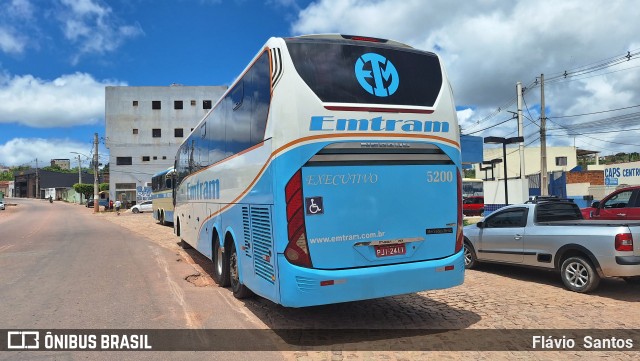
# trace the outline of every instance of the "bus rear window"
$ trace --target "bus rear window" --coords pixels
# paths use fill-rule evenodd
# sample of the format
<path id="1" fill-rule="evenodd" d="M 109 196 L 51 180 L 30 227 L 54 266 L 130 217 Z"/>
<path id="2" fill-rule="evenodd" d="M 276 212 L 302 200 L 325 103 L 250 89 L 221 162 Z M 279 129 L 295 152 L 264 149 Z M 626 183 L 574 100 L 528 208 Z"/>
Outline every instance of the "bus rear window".
<path id="1" fill-rule="evenodd" d="M 442 86 L 443 79 L 439 60 L 434 54 L 411 49 L 397 48 L 369 43 L 356 44 L 342 41 L 330 42 L 311 39 L 295 39 L 287 39 L 287 46 L 297 71 L 306 83 L 323 102 L 338 103 L 379 104 L 399 106 L 410 106 L 433 107 Z"/>

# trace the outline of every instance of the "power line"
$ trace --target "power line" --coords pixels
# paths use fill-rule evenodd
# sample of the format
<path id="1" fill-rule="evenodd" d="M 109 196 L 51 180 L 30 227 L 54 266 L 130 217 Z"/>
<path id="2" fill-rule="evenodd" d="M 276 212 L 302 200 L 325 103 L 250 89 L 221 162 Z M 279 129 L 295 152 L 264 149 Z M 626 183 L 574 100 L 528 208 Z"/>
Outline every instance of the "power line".
<path id="1" fill-rule="evenodd" d="M 545 85 L 554 83 L 567 81 L 567 79 L 591 73 L 618 65 L 632 60 L 636 60 L 640 58 L 640 49 L 629 50 L 626 54 L 617 55 L 578 67 L 560 72 L 552 73 L 545 81 Z M 480 124 L 492 119 L 503 111 L 511 107 L 517 100 L 517 96 L 511 98 L 491 113 L 478 121 L 470 127 L 467 131 L 472 129 Z M 536 88 L 540 85 L 537 77 L 528 85 L 523 88 L 523 95 L 534 88 Z M 616 71 L 616 72 L 631 69 L 636 67 L 629 68 Z"/>
<path id="2" fill-rule="evenodd" d="M 640 105 L 636 105 L 632 106 L 626 107 L 621 108 L 606 110 L 588 113 L 569 115 L 551 117 L 547 117 L 547 119 L 557 119 L 562 118 L 575 117 L 582 116 L 599 114 L 616 111 L 629 109 L 633 108 L 640 107 Z"/>
<path id="3" fill-rule="evenodd" d="M 495 127 L 505 123 L 511 120 L 516 119 L 515 117 L 512 117 L 494 125 L 466 134 L 467 135 L 472 135 Z"/>

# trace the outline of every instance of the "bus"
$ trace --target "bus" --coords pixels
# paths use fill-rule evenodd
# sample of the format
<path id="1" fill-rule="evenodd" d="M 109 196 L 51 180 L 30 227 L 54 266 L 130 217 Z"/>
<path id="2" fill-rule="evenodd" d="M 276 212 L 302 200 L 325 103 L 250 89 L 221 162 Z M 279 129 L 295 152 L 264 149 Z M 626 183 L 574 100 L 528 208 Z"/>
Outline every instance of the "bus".
<path id="1" fill-rule="evenodd" d="M 376 298 L 455 286 L 463 283 L 462 188 L 459 130 L 452 91 L 439 56 L 391 40 L 341 35 L 313 35 L 270 39 L 180 146 L 176 156 L 176 193 L 174 230 L 184 247 L 193 247 L 213 262 L 213 277 L 219 286 L 230 287 L 235 297 L 242 298 L 255 294 L 287 307 L 302 307 Z"/>
<path id="2" fill-rule="evenodd" d="M 171 167 L 152 176 L 152 191 L 151 195 L 152 203 L 153 217 L 163 225 L 173 223 L 174 211 L 173 186 L 174 168 Z"/>
<path id="3" fill-rule="evenodd" d="M 463 188 L 463 197 L 476 196 L 483 196 L 483 179 L 467 178 L 463 178 L 462 182 Z"/>

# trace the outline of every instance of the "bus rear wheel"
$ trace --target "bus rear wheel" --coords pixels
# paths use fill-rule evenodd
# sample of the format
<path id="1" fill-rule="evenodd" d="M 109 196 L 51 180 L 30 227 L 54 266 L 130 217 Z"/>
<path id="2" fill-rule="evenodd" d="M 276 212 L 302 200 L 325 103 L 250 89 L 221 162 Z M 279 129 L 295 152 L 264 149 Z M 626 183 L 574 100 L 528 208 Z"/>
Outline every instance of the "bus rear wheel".
<path id="1" fill-rule="evenodd" d="M 252 295 L 252 293 L 239 279 L 238 260 L 237 253 L 235 249 L 235 245 L 231 244 L 231 251 L 229 259 L 230 261 L 230 276 L 231 286 L 233 293 L 234 297 L 238 299 L 243 299 L 248 297 Z"/>
<path id="2" fill-rule="evenodd" d="M 217 237 L 213 241 L 213 267 L 214 279 L 219 287 L 225 287 L 229 286 L 230 282 L 229 271 L 229 262 L 226 258 L 227 252 L 224 252 Z"/>

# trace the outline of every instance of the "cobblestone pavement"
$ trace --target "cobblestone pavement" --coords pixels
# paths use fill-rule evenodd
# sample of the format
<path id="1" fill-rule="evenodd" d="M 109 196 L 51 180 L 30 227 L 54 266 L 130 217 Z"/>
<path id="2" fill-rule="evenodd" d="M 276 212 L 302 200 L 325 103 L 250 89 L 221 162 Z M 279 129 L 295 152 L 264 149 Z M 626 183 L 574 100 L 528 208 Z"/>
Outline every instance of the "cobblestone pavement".
<path id="1" fill-rule="evenodd" d="M 466 272 L 464 285 L 450 289 L 424 292 L 380 299 L 298 309 L 282 307 L 262 298 L 256 297 L 238 302 L 239 307 L 245 307 L 255 318 L 256 328 L 285 329 L 420 329 L 427 330 L 435 329 L 504 330 L 508 333 L 523 329 L 640 329 L 640 286 L 627 284 L 619 279 L 604 279 L 596 293 L 586 295 L 568 291 L 564 288 L 558 275 L 550 272 L 495 265 L 481 265 L 479 269 Z M 420 338 L 404 337 L 391 341 L 390 351 L 342 351 L 340 345 L 331 346 L 334 351 L 283 351 L 283 358 L 287 360 L 304 361 L 329 360 L 405 360 L 448 359 L 506 360 L 519 359 L 533 360 L 588 359 L 606 357 L 612 360 L 637 360 L 640 356 L 638 351 L 482 351 L 439 351 L 435 352 L 415 351 L 394 351 L 393 342 L 408 350 L 419 349 Z M 209 272 L 211 262 L 193 250 L 187 251 L 180 249 L 171 228 L 158 225 L 150 214 L 133 214 L 126 212 L 119 216 L 109 213 L 102 213 L 98 216 L 144 235 L 152 241 L 174 250 L 198 271 L 189 281 L 198 287 L 216 287 Z M 492 341 L 481 335 L 469 341 L 481 346 Z M 635 342 L 640 344 L 640 338 L 636 337 Z"/>

